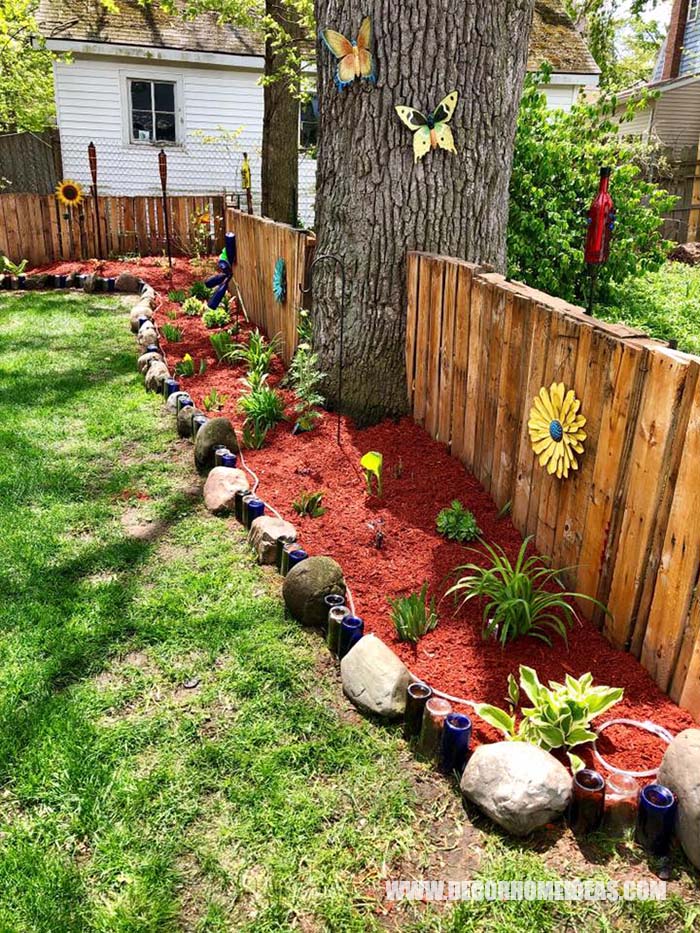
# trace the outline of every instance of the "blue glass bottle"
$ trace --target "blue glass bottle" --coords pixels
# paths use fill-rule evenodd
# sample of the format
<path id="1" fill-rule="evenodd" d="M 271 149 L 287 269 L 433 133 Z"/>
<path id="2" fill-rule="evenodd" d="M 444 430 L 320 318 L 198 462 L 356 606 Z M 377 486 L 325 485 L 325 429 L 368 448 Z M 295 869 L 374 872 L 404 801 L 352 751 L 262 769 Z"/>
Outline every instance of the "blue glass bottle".
<path id="1" fill-rule="evenodd" d="M 289 551 L 288 556 L 288 571 L 308 558 L 308 553 L 304 550 L 300 548 L 296 548 Z"/>
<path id="2" fill-rule="evenodd" d="M 472 731 L 472 723 L 470 718 L 463 714 L 453 712 L 446 716 L 443 727 L 438 764 L 439 770 L 444 774 L 451 774 L 456 771 L 461 775 L 466 763 Z"/>
<path id="3" fill-rule="evenodd" d="M 199 414 L 192 417 L 192 435 L 193 439 L 196 438 L 197 434 L 203 425 L 206 424 L 208 419 L 203 415 Z"/>
<path id="4" fill-rule="evenodd" d="M 180 383 L 176 380 L 172 378 L 168 378 L 164 380 L 163 387 L 163 394 L 166 400 L 174 393 L 180 391 Z"/>
<path id="5" fill-rule="evenodd" d="M 265 509 L 264 501 L 254 498 L 247 501 L 246 516 L 246 527 L 250 529 L 254 521 L 264 515 Z"/>
<path id="6" fill-rule="evenodd" d="M 237 458 L 235 454 L 229 451 L 227 451 L 223 454 L 222 459 L 221 466 L 231 468 L 235 468 L 237 464 Z"/>
<path id="7" fill-rule="evenodd" d="M 663 856 L 669 853 L 674 830 L 677 812 L 677 799 L 670 789 L 660 784 L 650 784 L 643 788 L 640 794 L 637 814 L 636 833 L 637 842 L 644 847 L 646 851 L 655 856 Z"/>
<path id="8" fill-rule="evenodd" d="M 338 655 L 340 661 L 363 636 L 364 632 L 364 623 L 362 619 L 352 615 L 348 615 L 341 621 Z"/>

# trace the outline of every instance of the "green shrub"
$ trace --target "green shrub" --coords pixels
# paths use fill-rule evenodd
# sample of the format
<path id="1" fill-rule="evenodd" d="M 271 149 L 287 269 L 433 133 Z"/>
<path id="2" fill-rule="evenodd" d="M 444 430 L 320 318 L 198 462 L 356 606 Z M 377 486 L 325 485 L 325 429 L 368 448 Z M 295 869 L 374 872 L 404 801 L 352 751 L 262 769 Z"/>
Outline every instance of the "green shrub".
<path id="1" fill-rule="evenodd" d="M 292 506 L 295 511 L 301 516 L 306 515 L 313 518 L 322 517 L 328 510 L 322 505 L 324 494 L 322 491 L 311 493 L 304 491 L 293 501 Z"/>
<path id="2" fill-rule="evenodd" d="M 183 304 L 186 299 L 186 293 L 182 290 L 172 290 L 168 292 L 168 299 L 172 302 Z"/>
<path id="3" fill-rule="evenodd" d="M 284 400 L 278 392 L 266 386 L 262 386 L 239 399 L 238 405 L 240 412 L 246 416 L 246 420 L 268 430 L 284 418 Z"/>
<path id="4" fill-rule="evenodd" d="M 304 431 L 311 430 L 323 414 L 316 409 L 324 404 L 325 400 L 317 388 L 327 375 L 320 371 L 318 356 L 311 348 L 310 344 L 300 341 L 289 369 L 288 379 L 295 392 L 296 398 L 294 409 L 297 422 Z M 300 320 L 306 320 L 302 315 L 309 312 L 300 312 Z M 300 325 L 298 329 L 300 335 L 305 332 Z"/>
<path id="5" fill-rule="evenodd" d="M 168 323 L 164 323 L 161 328 L 161 332 L 167 341 L 175 343 L 181 341 L 182 337 L 182 332 L 180 328 Z"/>
<path id="6" fill-rule="evenodd" d="M 525 557 L 531 538 L 527 537 L 523 543 L 514 564 L 510 562 L 504 550 L 498 546 L 483 545 L 490 559 L 490 566 L 485 567 L 475 564 L 469 564 L 456 568 L 455 572 L 468 571 L 448 591 L 446 595 L 455 594 L 462 596 L 462 604 L 477 598 L 485 598 L 486 602 L 483 609 L 483 638 L 496 638 L 504 646 L 507 642 L 524 635 L 538 638 L 551 646 L 550 631 L 567 640 L 567 627 L 571 627 L 578 617 L 571 600 L 587 600 L 607 612 L 604 606 L 592 597 L 560 589 L 562 571 L 546 567 L 547 558 L 539 556 Z M 556 586 L 556 593 L 549 590 L 550 586 Z"/>
<path id="7" fill-rule="evenodd" d="M 409 641 L 415 644 L 427 633 L 435 629 L 438 623 L 438 619 L 434 597 L 427 601 L 428 584 L 424 583 L 420 591 L 407 596 L 388 600 L 391 607 L 392 620 L 400 641 Z"/>
<path id="8" fill-rule="evenodd" d="M 191 297 L 186 299 L 182 306 L 182 310 L 185 315 L 193 317 L 202 315 L 204 307 L 202 301 L 195 297 Z"/>
<path id="9" fill-rule="evenodd" d="M 436 526 L 439 533 L 449 539 L 461 542 L 469 542 L 478 537 L 481 533 L 473 513 L 462 505 L 459 500 L 453 500 L 449 508 L 441 510 L 436 519 Z"/>
<path id="10" fill-rule="evenodd" d="M 277 334 L 269 343 L 258 329 L 250 333 L 247 343 L 236 344 L 227 358 L 233 361 L 244 361 L 249 371 L 256 371 L 260 373 L 267 373 L 270 369 L 273 357 L 279 352 L 281 338 Z"/>
<path id="11" fill-rule="evenodd" d="M 215 309 L 209 309 L 205 311 L 202 316 L 202 320 L 204 324 L 208 329 L 221 328 L 226 326 L 229 322 L 229 315 L 227 310 L 222 307 Z"/>
<path id="12" fill-rule="evenodd" d="M 548 751 L 560 748 L 566 749 L 574 771 L 584 764 L 578 757 L 570 753 L 569 749 L 595 740 L 597 734 L 589 728 L 592 720 L 608 710 L 623 698 L 623 689 L 604 686 L 593 686 L 591 673 L 587 673 L 577 679 L 567 674 L 563 685 L 550 680 L 548 688 L 543 686 L 533 668 L 520 665 L 520 689 L 511 673 L 508 679 L 508 697 L 510 704 L 510 713 L 489 704 L 477 704 L 475 710 L 480 717 L 500 731 L 510 740 L 523 741 L 536 745 Z M 520 701 L 520 690 L 524 692 L 532 705 L 520 710 L 522 718 L 517 729 L 514 712 Z"/>
<path id="13" fill-rule="evenodd" d="M 187 377 L 195 375 L 196 367 L 195 362 L 190 354 L 185 354 L 182 359 L 176 364 L 175 369 L 176 374 Z M 199 364 L 198 371 L 200 375 L 206 372 L 207 366 L 206 360 L 202 359 Z"/>
<path id="14" fill-rule="evenodd" d="M 233 337 L 228 330 L 223 330 L 210 335 L 210 342 L 217 358 L 220 361 L 225 360 L 233 347 L 235 342 Z"/>
<path id="15" fill-rule="evenodd" d="M 211 295 L 212 290 L 209 288 L 202 282 L 196 281 L 190 288 L 190 297 L 198 299 L 200 302 L 208 300 Z"/>

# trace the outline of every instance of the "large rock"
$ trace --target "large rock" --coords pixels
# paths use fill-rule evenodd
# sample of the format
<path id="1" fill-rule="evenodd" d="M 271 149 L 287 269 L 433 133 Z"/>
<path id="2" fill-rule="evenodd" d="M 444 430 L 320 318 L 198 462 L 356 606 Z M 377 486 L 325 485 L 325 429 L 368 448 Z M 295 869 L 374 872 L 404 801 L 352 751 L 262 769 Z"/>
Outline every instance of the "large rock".
<path id="1" fill-rule="evenodd" d="M 204 486 L 204 500 L 206 508 L 214 514 L 224 514 L 233 513 L 235 505 L 235 493 L 240 490 L 247 490 L 249 486 L 247 476 L 242 470 L 226 467 L 215 467 L 209 474 Z"/>
<path id="2" fill-rule="evenodd" d="M 137 362 L 137 368 L 143 376 L 154 361 L 159 361 L 164 362 L 164 358 L 163 353 L 153 351 L 140 355 Z"/>
<path id="3" fill-rule="evenodd" d="M 700 869 L 700 729 L 687 729 L 677 735 L 666 750 L 658 776 L 658 782 L 666 786 L 674 792 L 678 799 L 678 807 L 677 834 L 687 857 L 696 867 Z"/>
<path id="4" fill-rule="evenodd" d="M 370 634 L 361 638 L 341 660 L 341 674 L 344 693 L 353 704 L 362 710 L 387 718 L 397 718 L 405 713 L 406 693 L 407 686 L 413 679 L 408 669 L 393 651 L 377 637 Z"/>
<path id="5" fill-rule="evenodd" d="M 166 401 L 166 410 L 174 415 L 177 410 L 178 397 L 187 397 L 188 393 L 185 391 L 180 390 L 180 391 L 171 392 Z"/>
<path id="6" fill-rule="evenodd" d="M 216 448 L 222 445 L 226 447 L 232 452 L 238 452 L 239 448 L 237 437 L 232 424 L 226 417 L 210 418 L 206 424 L 201 427 L 195 439 L 194 451 L 195 467 L 202 473 L 214 467 Z"/>
<path id="7" fill-rule="evenodd" d="M 275 564 L 276 558 L 277 540 L 281 538 L 287 543 L 295 542 L 297 538 L 295 527 L 290 523 L 275 516 L 263 516 L 252 522 L 249 537 L 249 543 L 256 551 L 259 563 L 264 564 Z"/>
<path id="8" fill-rule="evenodd" d="M 149 367 L 145 375 L 145 386 L 148 392 L 162 392 L 165 379 L 169 378 L 170 374 L 167 366 L 164 362 L 154 361 Z"/>
<path id="9" fill-rule="evenodd" d="M 514 835 L 523 836 L 561 816 L 567 808 L 571 795 L 572 779 L 567 769 L 550 754 L 536 746 L 527 743 L 505 741 L 477 747 L 470 758 L 461 779 L 461 790 L 465 797 L 474 803 L 495 822 Z"/>
<path id="10" fill-rule="evenodd" d="M 119 292 L 132 293 L 138 294 L 141 289 L 141 283 L 139 277 L 131 273 L 122 272 L 117 276 L 115 284 L 115 290 Z"/>
<path id="11" fill-rule="evenodd" d="M 147 284 L 143 284 L 141 292 L 141 299 L 148 302 L 151 307 L 155 305 L 157 298 L 156 292 L 151 286 Z"/>
<path id="12" fill-rule="evenodd" d="M 328 610 L 324 602 L 324 596 L 331 594 L 345 595 L 345 584 L 341 567 L 331 558 L 323 556 L 310 557 L 293 567 L 284 578 L 283 595 L 286 605 L 293 616 L 305 625 L 321 625 L 327 621 Z"/>
<path id="13" fill-rule="evenodd" d="M 177 425 L 178 435 L 183 438 L 188 438 L 192 436 L 192 416 L 202 414 L 200 410 L 193 406 L 188 406 L 181 409 L 177 416 Z"/>
<path id="14" fill-rule="evenodd" d="M 152 321 L 154 317 L 154 313 L 149 304 L 140 302 L 134 306 L 130 312 L 130 326 L 133 333 L 138 333 L 139 329 L 139 318 L 144 317 Z"/>
<path id="15" fill-rule="evenodd" d="M 138 332 L 137 340 L 140 347 L 144 350 L 150 345 L 158 343 L 158 333 L 154 325 L 149 321 L 148 321 L 142 325 Z"/>

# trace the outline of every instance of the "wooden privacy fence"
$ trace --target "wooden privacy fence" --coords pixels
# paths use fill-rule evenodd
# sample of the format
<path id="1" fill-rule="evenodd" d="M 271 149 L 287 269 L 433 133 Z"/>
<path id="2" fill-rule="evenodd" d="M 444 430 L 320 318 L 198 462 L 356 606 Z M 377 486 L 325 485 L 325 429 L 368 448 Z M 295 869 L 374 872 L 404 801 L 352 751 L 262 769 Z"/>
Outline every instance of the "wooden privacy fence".
<path id="1" fill-rule="evenodd" d="M 3 194 L 0 198 L 0 251 L 16 262 L 26 258 L 31 266 L 38 266 L 61 260 L 105 259 L 131 253 L 143 255 L 160 255 L 166 250 L 165 222 L 162 198 L 147 196 L 98 197 L 99 233 L 98 237 L 93 199 L 87 196 L 78 208 L 68 209 L 59 204 L 53 195 Z M 208 251 L 219 251 L 223 244 L 223 198 L 219 196 L 175 196 L 168 199 L 172 248 L 175 255 L 189 255 L 192 251 L 193 215 L 207 214 L 209 219 L 205 226 L 211 237 Z"/>
<path id="2" fill-rule="evenodd" d="M 238 260 L 235 275 L 248 316 L 270 336 L 280 333 L 283 344 L 282 355 L 287 363 L 292 357 L 297 344 L 298 309 L 306 305 L 300 287 L 305 285 L 308 268 L 312 259 L 316 239 L 305 231 L 229 208 L 226 213 L 226 230 L 236 233 Z M 276 262 L 281 257 L 286 265 L 286 299 L 278 303 L 273 293 L 273 276 Z"/>
<path id="3" fill-rule="evenodd" d="M 611 618 L 581 605 L 600 624 L 613 643 L 632 652 L 669 695 L 700 719 L 700 600 L 697 587 L 700 570 L 700 360 L 668 348 L 632 329 L 591 319 L 578 308 L 495 274 L 479 274 L 478 267 L 455 260 L 413 253 L 408 260 L 408 308 L 406 358 L 410 402 L 414 417 L 434 437 L 444 442 L 489 491 L 499 508 L 510 502 L 513 522 L 523 535 L 533 535 L 538 551 L 552 556 L 557 567 L 567 567 L 570 585 L 609 606 Z M 554 380 L 574 389 L 587 421 L 585 450 L 568 481 L 549 476 L 532 452 L 527 424 L 532 403 L 541 386 L 549 387 Z"/>

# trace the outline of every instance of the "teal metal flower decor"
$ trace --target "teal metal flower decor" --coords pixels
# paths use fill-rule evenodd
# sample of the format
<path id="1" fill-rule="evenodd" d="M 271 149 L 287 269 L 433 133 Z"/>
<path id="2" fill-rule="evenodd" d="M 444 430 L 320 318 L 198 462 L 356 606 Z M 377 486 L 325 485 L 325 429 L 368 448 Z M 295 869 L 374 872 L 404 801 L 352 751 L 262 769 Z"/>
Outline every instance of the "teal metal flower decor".
<path id="1" fill-rule="evenodd" d="M 287 288 L 286 263 L 284 259 L 280 257 L 275 264 L 273 278 L 273 293 L 276 301 L 282 303 L 286 300 Z"/>

